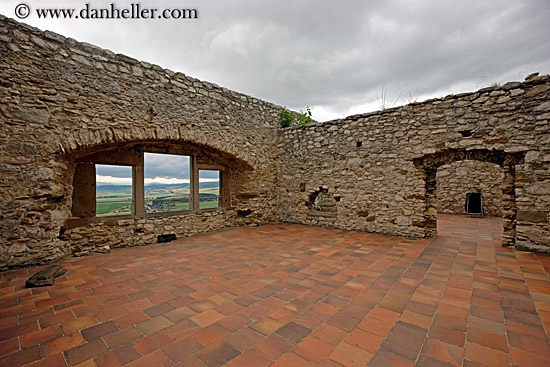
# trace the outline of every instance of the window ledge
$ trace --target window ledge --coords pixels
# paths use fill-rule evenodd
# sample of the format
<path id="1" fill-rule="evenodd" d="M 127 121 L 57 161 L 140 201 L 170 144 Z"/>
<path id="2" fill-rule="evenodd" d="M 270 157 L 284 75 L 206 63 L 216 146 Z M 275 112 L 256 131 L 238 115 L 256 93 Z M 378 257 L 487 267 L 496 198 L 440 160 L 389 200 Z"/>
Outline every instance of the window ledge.
<path id="1" fill-rule="evenodd" d="M 174 211 L 154 212 L 144 213 L 145 218 L 152 217 L 160 217 L 175 216 L 192 214 L 194 212 L 190 210 L 177 210 L 179 211 Z"/>

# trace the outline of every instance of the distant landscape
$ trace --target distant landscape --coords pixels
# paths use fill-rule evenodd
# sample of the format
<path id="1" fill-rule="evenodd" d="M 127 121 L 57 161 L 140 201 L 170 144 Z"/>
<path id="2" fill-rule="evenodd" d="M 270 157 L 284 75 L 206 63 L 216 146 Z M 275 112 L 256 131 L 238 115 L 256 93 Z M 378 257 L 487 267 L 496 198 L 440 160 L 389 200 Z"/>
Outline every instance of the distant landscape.
<path id="1" fill-rule="evenodd" d="M 184 210 L 189 210 L 189 202 L 190 184 L 152 184 L 150 185 L 145 185 L 145 209 L 146 213 Z M 96 190 L 96 215 L 101 216 L 122 215 L 131 214 L 132 200 L 132 185 L 97 185 Z M 219 182 L 205 182 L 199 184 L 199 209 L 215 208 L 219 206 Z"/>

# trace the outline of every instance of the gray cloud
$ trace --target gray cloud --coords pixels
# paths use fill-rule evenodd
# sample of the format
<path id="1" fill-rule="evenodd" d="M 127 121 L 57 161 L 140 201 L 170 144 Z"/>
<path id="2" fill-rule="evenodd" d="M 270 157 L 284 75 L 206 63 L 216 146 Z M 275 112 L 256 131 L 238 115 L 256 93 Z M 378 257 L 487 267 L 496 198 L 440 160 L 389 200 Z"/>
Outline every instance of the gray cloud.
<path id="1" fill-rule="evenodd" d="M 321 120 L 375 109 L 377 97 L 386 89 L 390 101 L 405 102 L 408 96 L 421 99 L 474 90 L 491 84 L 521 79 L 532 72 L 550 73 L 550 7 L 547 0 L 453 1 L 392 0 L 380 1 L 316 1 L 312 0 L 250 1 L 241 0 L 223 1 L 143 1 L 140 6 L 158 8 L 199 8 L 199 20 L 115 20 L 103 21 L 67 20 L 47 21 L 31 16 L 25 21 L 42 29 L 48 29 L 156 64 L 294 109 L 314 108 L 314 117 Z M 79 7 L 87 1 L 68 1 L 28 0 L 30 7 Z M 8 0 L 0 4 L 0 13 L 14 18 L 13 9 L 20 2 Z M 119 7 L 129 6 L 130 1 L 93 1 L 93 6 L 105 6 L 113 2 Z"/>
<path id="2" fill-rule="evenodd" d="M 189 179 L 190 175 L 189 162 L 189 156 L 182 156 L 162 154 L 145 153 L 144 170 L 145 168 L 145 178 L 170 177 L 184 179 Z"/>

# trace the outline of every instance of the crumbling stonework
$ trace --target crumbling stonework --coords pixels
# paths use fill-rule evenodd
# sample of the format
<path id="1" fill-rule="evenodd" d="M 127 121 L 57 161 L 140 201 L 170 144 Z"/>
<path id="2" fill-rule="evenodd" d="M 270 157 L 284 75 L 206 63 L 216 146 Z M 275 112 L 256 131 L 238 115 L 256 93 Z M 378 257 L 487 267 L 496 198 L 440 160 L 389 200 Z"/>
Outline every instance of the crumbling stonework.
<path id="1" fill-rule="evenodd" d="M 151 242 L 152 237 L 164 233 L 171 225 L 180 237 L 232 226 L 272 222 L 276 220 L 277 151 L 273 143 L 276 139 L 281 107 L 153 65 L 54 34 L 36 29 L 0 16 L 0 247 L 0 268 L 48 262 L 70 253 L 72 245 L 90 249 L 115 242 L 117 246 L 128 246 Z M 202 150 L 212 152 L 229 163 L 232 196 L 231 204 L 214 212 L 204 211 L 195 213 L 179 223 L 177 216 L 137 218 L 112 226 L 110 219 L 87 220 L 82 228 L 66 228 L 65 223 L 71 216 L 75 161 L 83 156 L 133 143 L 160 144 L 165 142 L 194 148 L 200 156 Z M 241 210 L 249 210 L 245 217 L 236 215 Z M 248 194 L 247 198 L 239 198 L 242 193 Z"/>
<path id="2" fill-rule="evenodd" d="M 470 192 L 477 192 L 482 193 L 482 200 L 484 215 L 495 216 L 502 216 L 502 191 L 503 171 L 498 165 L 479 161 L 473 161 L 465 160 L 446 165 L 440 166 L 437 171 L 436 177 L 437 181 L 437 209 L 438 213 L 458 214 L 465 214 L 465 206 L 466 194 Z"/>
<path id="3" fill-rule="evenodd" d="M 446 166 L 465 159 L 491 163 L 502 172 L 502 214 L 504 218 L 503 244 L 543 251 L 550 251 L 549 219 L 550 205 L 550 77 L 544 76 L 477 91 L 299 128 L 280 128 L 281 108 L 264 101 L 87 44 L 39 30 L 0 16 L 0 269 L 48 262 L 71 253 L 72 248 L 93 252 L 109 244 L 111 248 L 153 243 L 158 235 L 173 233 L 181 237 L 233 226 L 283 221 L 413 237 L 436 236 L 437 172 L 445 172 Z M 77 164 L 91 164 L 85 157 L 127 155 L 142 152 L 144 148 L 185 150 L 203 164 L 223 164 L 229 201 L 216 210 L 197 210 L 188 213 L 136 214 L 121 218 L 91 218 L 84 208 L 73 207 L 72 202 L 86 196 L 74 191 L 85 172 L 75 180 Z"/>
<path id="4" fill-rule="evenodd" d="M 285 221 L 413 237 L 436 236 L 437 199 L 436 195 L 437 173 L 440 167 L 459 161 L 474 160 L 498 165 L 502 173 L 502 214 L 504 218 L 503 244 L 542 251 L 550 251 L 549 215 L 550 207 L 550 76 L 528 78 L 524 83 L 511 82 L 499 87 L 489 87 L 476 92 L 450 96 L 381 111 L 313 125 L 305 128 L 284 129 L 279 140 L 280 168 L 279 205 L 280 218 Z M 340 199 L 337 205 L 337 217 L 312 215 L 308 208 L 308 192 L 323 185 Z"/>

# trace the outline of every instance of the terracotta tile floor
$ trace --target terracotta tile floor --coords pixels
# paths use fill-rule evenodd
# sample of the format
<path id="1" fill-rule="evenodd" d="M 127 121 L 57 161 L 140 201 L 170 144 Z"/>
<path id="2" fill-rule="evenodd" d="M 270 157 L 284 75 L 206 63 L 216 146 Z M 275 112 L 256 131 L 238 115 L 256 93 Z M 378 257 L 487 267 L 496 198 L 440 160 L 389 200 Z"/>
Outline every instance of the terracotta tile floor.
<path id="1" fill-rule="evenodd" d="M 81 258 L 67 258 L 59 263 L 69 271 L 51 287 L 24 289 L 24 281 L 39 268 L 12 271 L 1 274 L 0 303 L 0 366 L 178 366 L 326 366 L 507 366 L 550 366 L 550 257 L 500 248 L 501 220 L 497 218 L 471 218 L 443 215 L 439 221 L 439 238 L 432 240 L 416 240 L 287 224 L 276 224 L 255 228 L 239 228 L 151 246 L 122 249 Z"/>

